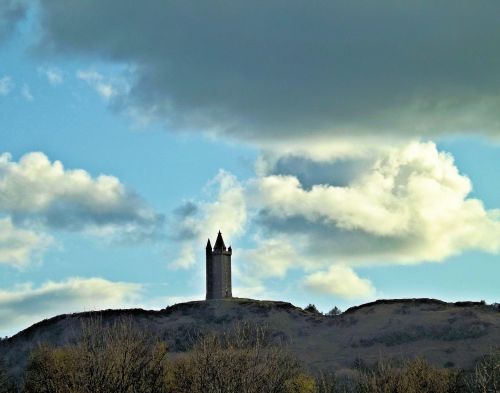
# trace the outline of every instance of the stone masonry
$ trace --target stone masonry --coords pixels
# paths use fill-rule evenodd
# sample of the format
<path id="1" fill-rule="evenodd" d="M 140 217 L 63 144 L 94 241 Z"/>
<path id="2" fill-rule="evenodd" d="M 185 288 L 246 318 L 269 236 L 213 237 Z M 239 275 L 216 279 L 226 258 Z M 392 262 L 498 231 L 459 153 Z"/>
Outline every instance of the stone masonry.
<path id="1" fill-rule="evenodd" d="M 230 246 L 226 251 L 226 248 L 220 231 L 219 230 L 213 250 L 209 238 L 206 248 L 206 284 L 207 288 L 206 297 L 207 300 L 214 299 L 232 298 L 231 270 L 231 260 L 232 250 Z"/>

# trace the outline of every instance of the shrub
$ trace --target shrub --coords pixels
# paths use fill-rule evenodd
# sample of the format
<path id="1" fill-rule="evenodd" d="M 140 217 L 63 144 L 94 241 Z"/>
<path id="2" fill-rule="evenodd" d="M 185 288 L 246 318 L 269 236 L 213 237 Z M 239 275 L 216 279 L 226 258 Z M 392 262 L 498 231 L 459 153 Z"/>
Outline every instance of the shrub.
<path id="1" fill-rule="evenodd" d="M 391 362 L 379 362 L 372 370 L 362 371 L 359 376 L 357 391 L 361 393 L 384 393 L 388 392 L 399 393 L 450 393 L 459 392 L 461 388 L 460 378 L 457 372 L 432 366 L 426 361 L 422 359 L 414 359 L 416 360 L 406 361 L 399 366 Z"/>
<path id="2" fill-rule="evenodd" d="M 301 373 L 290 379 L 286 383 L 286 391 L 289 393 L 316 393 L 317 389 L 315 379 L 309 375 Z"/>

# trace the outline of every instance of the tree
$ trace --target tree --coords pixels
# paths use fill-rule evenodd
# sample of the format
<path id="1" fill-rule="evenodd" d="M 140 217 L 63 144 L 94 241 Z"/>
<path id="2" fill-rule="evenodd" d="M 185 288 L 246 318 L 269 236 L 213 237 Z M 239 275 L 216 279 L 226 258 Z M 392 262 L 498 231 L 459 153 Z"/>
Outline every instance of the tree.
<path id="1" fill-rule="evenodd" d="M 132 323 L 131 319 L 122 319 L 107 325 L 98 319 L 83 323 L 81 336 L 76 342 L 58 348 L 42 345 L 33 352 L 25 378 L 25 393 L 194 393 L 306 393 L 314 391 L 314 380 L 301 372 L 300 364 L 282 345 L 274 344 L 262 328 L 246 324 L 239 325 L 223 334 L 209 333 L 198 336 L 188 353 L 168 361 L 166 345 Z"/>
<path id="2" fill-rule="evenodd" d="M 155 337 L 140 329 L 129 319 L 121 319 L 110 325 L 106 325 L 100 320 L 93 320 L 83 322 L 81 336 L 77 343 L 58 348 L 43 345 L 33 352 L 27 371 L 25 389 L 27 393 L 78 393 L 104 392 L 115 393 L 159 393 L 164 392 L 164 378 L 167 373 L 167 349 L 165 343 L 158 341 Z"/>
<path id="3" fill-rule="evenodd" d="M 496 392 L 500 391 L 500 352 L 495 352 L 490 354 L 483 356 L 481 360 L 477 362 L 477 363 L 472 374 L 467 382 L 469 388 L 471 392 L 485 393 Z"/>
<path id="4" fill-rule="evenodd" d="M 328 316 L 332 316 L 339 315 L 343 312 L 336 306 L 334 306 L 327 314 Z"/>
<path id="5" fill-rule="evenodd" d="M 317 314 L 321 314 L 321 313 L 316 307 L 314 304 L 309 304 L 304 310 L 308 312 L 314 313 Z"/>
<path id="6" fill-rule="evenodd" d="M 360 370 L 356 385 L 356 392 L 361 393 L 384 393 L 388 392 L 397 393 L 447 393 L 463 391 L 460 376 L 457 371 L 433 366 L 423 359 L 418 358 L 411 360 L 406 360 L 399 364 L 393 361 L 379 361 L 372 369 Z"/>
<path id="7" fill-rule="evenodd" d="M 295 358 L 289 354 L 283 346 L 274 344 L 267 340 L 265 332 L 260 328 L 244 324 L 237 326 L 222 336 L 214 333 L 209 333 L 199 338 L 191 351 L 174 364 L 174 391 L 180 393 L 251 393 L 272 392 L 276 393 L 301 392 L 309 392 L 308 387 L 315 381 L 301 377 L 299 364 Z"/>

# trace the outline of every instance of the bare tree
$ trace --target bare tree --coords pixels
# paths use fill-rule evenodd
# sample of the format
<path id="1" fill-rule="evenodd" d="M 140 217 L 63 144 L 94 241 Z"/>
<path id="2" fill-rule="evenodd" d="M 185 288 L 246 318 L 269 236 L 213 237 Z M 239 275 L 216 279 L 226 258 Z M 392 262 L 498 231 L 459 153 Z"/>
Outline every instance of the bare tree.
<path id="1" fill-rule="evenodd" d="M 53 348 L 46 346 L 39 347 L 33 354 L 27 370 L 25 388 L 26 392 L 49 393 L 130 393 L 163 393 L 165 385 L 163 379 L 166 373 L 167 361 L 167 350 L 166 345 L 138 328 L 130 319 L 121 319 L 110 325 L 106 325 L 99 319 L 83 321 L 81 339 L 76 344 L 58 348 Z"/>
<path id="2" fill-rule="evenodd" d="M 357 386 L 357 391 L 361 393 L 455 393 L 461 391 L 461 384 L 460 379 L 455 371 L 442 368 L 438 368 L 431 365 L 423 359 L 418 358 L 413 360 L 408 360 L 399 365 L 389 361 L 381 361 L 371 370 L 362 370 L 359 374 Z"/>
<path id="3" fill-rule="evenodd" d="M 292 381 L 300 376 L 300 368 L 296 359 L 288 353 L 282 345 L 269 342 L 266 337 L 265 331 L 257 327 L 243 324 L 237 326 L 231 331 L 221 336 L 210 333 L 199 339 L 191 351 L 174 365 L 174 378 L 177 384 L 178 392 L 209 393 L 280 393 L 289 392 Z"/>
<path id="4" fill-rule="evenodd" d="M 495 393 L 500 391 L 500 352 L 496 351 L 483 357 L 476 365 L 473 372 L 467 381 L 467 384 L 471 392 L 480 393 Z"/>
<path id="5" fill-rule="evenodd" d="M 265 328 L 247 323 L 238 324 L 224 333 L 208 333 L 195 336 L 188 352 L 167 359 L 167 346 L 149 332 L 141 329 L 130 319 L 125 318 L 107 324 L 98 319 L 84 320 L 79 338 L 72 344 L 57 348 L 41 345 L 33 352 L 25 377 L 24 392 L 31 393 L 352 393 L 490 393 L 499 391 L 500 354 L 489 355 L 481 360 L 467 378 L 457 370 L 436 367 L 421 358 L 399 362 L 381 361 L 372 367 L 361 367 L 338 376 L 333 373 L 318 373 L 314 376 L 303 369 L 296 358 L 289 353 L 283 343 L 273 341 Z M 7 388 L 6 374 L 0 364 L 0 393 L 11 393 Z"/>

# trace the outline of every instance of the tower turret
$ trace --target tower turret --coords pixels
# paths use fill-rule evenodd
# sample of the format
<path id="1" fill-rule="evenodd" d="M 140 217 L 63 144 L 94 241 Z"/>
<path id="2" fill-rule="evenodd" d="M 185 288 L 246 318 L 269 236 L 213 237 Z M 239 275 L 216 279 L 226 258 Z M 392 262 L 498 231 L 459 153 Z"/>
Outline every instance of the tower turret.
<path id="1" fill-rule="evenodd" d="M 214 247 L 214 251 L 217 250 L 227 251 L 226 250 L 226 249 L 222 236 L 221 232 L 219 230 Z"/>
<path id="2" fill-rule="evenodd" d="M 212 248 L 211 244 L 210 239 L 208 239 L 206 247 L 206 290 L 207 290 L 206 294 L 206 298 L 209 299 L 209 296 L 213 296 L 213 278 L 212 280 L 213 274 L 212 252 Z"/>
<path id="3" fill-rule="evenodd" d="M 230 246 L 227 250 L 221 233 L 219 230 L 213 250 L 209 239 L 206 248 L 206 285 L 207 289 L 206 296 L 207 300 L 213 299 L 232 298 L 231 267 L 231 260 L 232 250 Z"/>

